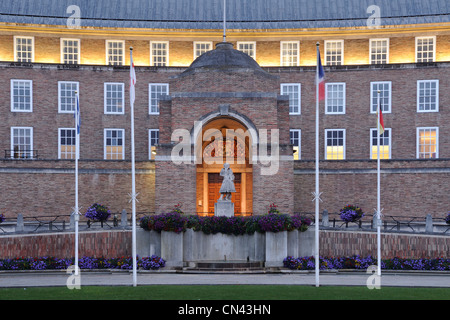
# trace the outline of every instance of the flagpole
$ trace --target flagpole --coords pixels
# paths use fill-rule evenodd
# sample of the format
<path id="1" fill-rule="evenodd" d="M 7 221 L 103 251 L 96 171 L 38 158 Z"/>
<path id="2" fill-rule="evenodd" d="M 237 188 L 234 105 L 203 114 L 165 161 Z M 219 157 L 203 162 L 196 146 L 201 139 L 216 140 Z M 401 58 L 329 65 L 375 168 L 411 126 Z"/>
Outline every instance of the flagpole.
<path id="1" fill-rule="evenodd" d="M 78 275 L 78 262 L 79 258 L 78 255 L 79 247 L 78 249 L 79 241 L 79 231 L 78 229 L 79 213 L 78 184 L 78 171 L 79 149 L 79 116 L 80 118 L 79 109 L 79 98 L 78 93 L 79 92 L 75 91 L 75 106 L 74 110 L 75 114 L 75 169 L 75 205 L 74 209 L 75 231 L 75 275 Z"/>
<path id="2" fill-rule="evenodd" d="M 377 92 L 377 103 L 379 109 L 377 113 L 377 136 L 378 140 L 377 147 L 377 266 L 377 270 L 379 277 L 381 274 L 381 249 L 380 224 L 381 220 L 380 201 L 381 203 L 380 196 L 381 198 L 380 191 L 381 187 L 380 186 L 380 146 L 381 142 L 380 129 L 380 116 L 381 112 L 380 95 L 380 89 Z"/>
<path id="3" fill-rule="evenodd" d="M 223 19 L 223 42 L 226 42 L 226 0 L 223 1 L 224 6 Z"/>
<path id="4" fill-rule="evenodd" d="M 319 44 L 318 41 L 316 45 L 317 51 L 316 79 L 316 108 L 315 145 L 315 279 L 316 287 L 319 287 L 319 85 L 318 81 L 319 77 Z"/>
<path id="5" fill-rule="evenodd" d="M 132 247 L 133 269 L 133 286 L 137 286 L 137 268 L 136 245 L 136 198 L 135 175 L 135 152 L 134 129 L 134 85 L 135 84 L 131 85 L 132 79 L 130 75 L 130 102 L 131 124 L 131 142 L 132 176 L 132 192 L 131 196 L 132 204 Z M 134 71 L 134 67 L 133 63 L 132 52 L 133 48 L 130 46 L 130 70 Z M 133 96 L 131 96 L 131 90 L 133 90 Z"/>

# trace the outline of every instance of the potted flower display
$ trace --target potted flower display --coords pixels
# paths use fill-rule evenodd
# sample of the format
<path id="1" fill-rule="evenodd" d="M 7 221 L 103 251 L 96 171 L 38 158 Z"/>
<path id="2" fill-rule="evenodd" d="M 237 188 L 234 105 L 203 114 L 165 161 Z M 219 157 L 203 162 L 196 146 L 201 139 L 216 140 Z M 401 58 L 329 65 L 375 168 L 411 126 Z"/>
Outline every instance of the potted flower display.
<path id="1" fill-rule="evenodd" d="M 449 224 L 450 226 L 450 213 L 449 211 L 445 219 L 446 224 Z"/>
<path id="2" fill-rule="evenodd" d="M 85 214 L 86 218 L 87 218 L 94 221 L 99 221 L 103 223 L 105 221 L 110 217 L 111 213 L 109 209 L 105 206 L 101 204 L 95 203 L 89 207 Z"/>
<path id="3" fill-rule="evenodd" d="M 2 214 L 0 214 L 0 223 L 2 223 L 5 219 L 4 215 Z"/>
<path id="4" fill-rule="evenodd" d="M 361 208 L 357 206 L 351 205 L 346 205 L 341 209 L 339 214 L 341 219 L 346 222 L 355 222 L 362 218 L 364 214 Z"/>

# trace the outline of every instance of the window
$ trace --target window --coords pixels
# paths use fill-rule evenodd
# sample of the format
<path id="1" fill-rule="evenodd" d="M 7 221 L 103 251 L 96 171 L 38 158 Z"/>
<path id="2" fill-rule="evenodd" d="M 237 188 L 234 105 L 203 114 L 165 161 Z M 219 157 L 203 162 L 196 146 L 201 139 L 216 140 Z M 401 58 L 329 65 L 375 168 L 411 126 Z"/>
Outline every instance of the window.
<path id="1" fill-rule="evenodd" d="M 157 129 L 150 129 L 149 132 L 149 159 L 153 160 L 154 158 L 155 160 L 156 152 L 156 146 L 159 142 L 159 130 Z"/>
<path id="2" fill-rule="evenodd" d="M 168 95 L 169 93 L 169 85 L 164 83 L 156 83 L 154 84 L 149 84 L 149 114 L 159 114 L 159 100 L 162 94 L 163 95 Z"/>
<path id="3" fill-rule="evenodd" d="M 124 83 L 104 83 L 104 114 L 124 114 Z"/>
<path id="4" fill-rule="evenodd" d="M 435 45 L 436 39 L 433 35 L 433 37 L 416 37 L 416 63 L 430 62 L 434 62 L 435 58 Z"/>
<path id="5" fill-rule="evenodd" d="M 387 81 L 385 82 L 371 82 L 371 113 L 376 113 L 378 104 L 378 90 L 381 93 L 379 94 L 381 109 L 383 113 L 391 113 L 391 81 Z"/>
<path id="6" fill-rule="evenodd" d="M 124 65 L 124 59 L 125 61 L 124 52 L 125 42 L 123 41 L 106 41 L 106 64 L 109 65 Z"/>
<path id="7" fill-rule="evenodd" d="M 105 145 L 104 154 L 104 160 L 124 160 L 124 129 L 104 129 L 104 147 Z"/>
<path id="8" fill-rule="evenodd" d="M 335 40 L 333 41 L 325 41 L 325 65 L 342 65 L 344 60 L 344 41 L 342 40 Z"/>
<path id="9" fill-rule="evenodd" d="M 256 60 L 256 42 L 237 42 L 237 49 L 245 53 L 251 57 Z"/>
<path id="10" fill-rule="evenodd" d="M 63 113 L 73 113 L 75 109 L 76 99 L 76 91 L 78 93 L 79 83 L 77 82 L 58 81 L 58 112 Z"/>
<path id="11" fill-rule="evenodd" d="M 194 42 L 194 60 L 200 56 L 204 53 L 208 51 L 212 50 L 213 43 L 211 42 Z"/>
<path id="12" fill-rule="evenodd" d="M 439 112 L 439 80 L 417 80 L 417 112 Z"/>
<path id="13" fill-rule="evenodd" d="M 345 83 L 326 83 L 325 90 L 325 106 L 326 114 L 345 114 L 345 98 L 346 92 L 345 94 L 346 88 Z"/>
<path id="14" fill-rule="evenodd" d="M 301 84 L 297 83 L 293 83 L 291 84 L 281 84 L 281 95 L 288 95 L 289 97 L 289 113 L 292 114 L 300 114 L 301 112 Z"/>
<path id="15" fill-rule="evenodd" d="M 301 130 L 299 129 L 291 129 L 290 132 L 290 142 L 293 146 L 293 156 L 294 160 L 300 160 L 301 158 Z"/>
<path id="16" fill-rule="evenodd" d="M 389 39 L 371 39 L 370 42 L 370 59 L 369 59 L 371 64 L 385 64 L 389 63 Z"/>
<path id="17" fill-rule="evenodd" d="M 80 40 L 76 39 L 61 39 L 61 63 L 66 64 L 79 64 L 80 62 Z"/>
<path id="18" fill-rule="evenodd" d="M 280 43 L 281 53 L 280 51 L 281 60 L 280 62 L 281 66 L 297 66 L 299 65 L 299 61 L 300 43 L 297 41 L 283 41 Z"/>
<path id="19" fill-rule="evenodd" d="M 76 130 L 71 128 L 60 128 L 59 131 L 59 147 L 58 158 L 61 159 L 75 159 L 76 155 Z"/>
<path id="20" fill-rule="evenodd" d="M 152 66 L 167 66 L 169 63 L 169 42 L 165 41 L 163 42 L 153 42 L 153 40 L 150 44 L 151 47 L 150 52 L 150 57 L 151 61 L 150 62 Z"/>
<path id="21" fill-rule="evenodd" d="M 325 132 L 325 156 L 326 160 L 341 160 L 345 159 L 345 129 L 326 129 Z"/>
<path id="22" fill-rule="evenodd" d="M 33 159 L 33 128 L 29 127 L 11 127 L 11 158 L 18 159 Z"/>
<path id="23" fill-rule="evenodd" d="M 11 111 L 16 112 L 32 112 L 32 80 L 11 80 Z"/>
<path id="24" fill-rule="evenodd" d="M 380 159 L 390 159 L 391 157 L 391 130 L 390 128 L 386 128 L 381 136 L 377 136 L 377 129 L 375 129 L 371 128 L 370 131 L 371 137 L 370 135 L 371 141 L 371 153 L 370 158 L 373 159 L 377 159 L 378 155 L 377 156 L 378 150 L 378 142 L 380 142 Z"/>
<path id="25" fill-rule="evenodd" d="M 435 127 L 423 127 L 421 128 L 417 128 L 417 158 L 421 159 L 432 158 L 439 158 L 438 149 L 438 142 L 439 128 Z"/>
<path id="26" fill-rule="evenodd" d="M 18 36 L 14 37 L 14 53 L 15 61 L 20 62 L 34 62 L 34 37 L 21 37 Z"/>

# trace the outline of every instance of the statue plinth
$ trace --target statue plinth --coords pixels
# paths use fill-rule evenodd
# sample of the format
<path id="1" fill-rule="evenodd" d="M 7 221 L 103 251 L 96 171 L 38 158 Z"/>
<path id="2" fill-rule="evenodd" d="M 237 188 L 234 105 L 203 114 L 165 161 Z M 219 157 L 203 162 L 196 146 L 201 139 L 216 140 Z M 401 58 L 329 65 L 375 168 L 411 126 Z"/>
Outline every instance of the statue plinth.
<path id="1" fill-rule="evenodd" d="M 233 217 L 234 215 L 234 203 L 230 200 L 220 200 L 220 199 L 215 203 L 214 208 L 214 212 L 215 216 L 220 216 Z"/>

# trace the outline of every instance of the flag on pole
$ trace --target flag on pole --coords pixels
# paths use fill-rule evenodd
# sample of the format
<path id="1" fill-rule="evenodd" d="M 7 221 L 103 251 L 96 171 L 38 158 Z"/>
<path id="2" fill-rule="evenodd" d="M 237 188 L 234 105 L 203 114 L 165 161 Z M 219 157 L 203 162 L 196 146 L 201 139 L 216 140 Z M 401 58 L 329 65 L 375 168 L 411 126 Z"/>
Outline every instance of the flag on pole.
<path id="1" fill-rule="evenodd" d="M 319 93 L 318 97 L 319 101 L 324 100 L 325 98 L 325 84 L 324 71 L 322 66 L 321 61 L 319 46 L 317 46 L 317 76 L 316 74 L 317 79 L 316 80 L 319 87 Z"/>
<path id="2" fill-rule="evenodd" d="M 381 104 L 379 101 L 377 110 L 378 128 L 378 134 L 381 136 L 384 132 L 384 128 L 385 130 L 384 124 L 382 112 Z"/>

